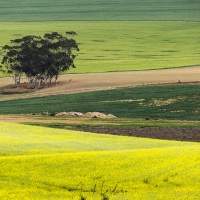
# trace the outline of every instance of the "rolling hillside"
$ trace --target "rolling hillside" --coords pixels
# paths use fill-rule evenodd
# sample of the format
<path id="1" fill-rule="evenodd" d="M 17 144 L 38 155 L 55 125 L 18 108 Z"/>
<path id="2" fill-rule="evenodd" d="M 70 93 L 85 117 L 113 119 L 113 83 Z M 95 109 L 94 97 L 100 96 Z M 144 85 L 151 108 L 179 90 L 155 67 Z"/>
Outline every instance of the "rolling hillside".
<path id="1" fill-rule="evenodd" d="M 29 34 L 41 35 L 47 32 L 57 31 L 61 33 L 72 30 L 78 32 L 77 40 L 81 50 L 76 61 L 77 65 L 77 69 L 69 71 L 72 73 L 77 73 L 137 70 L 190 66 L 199 65 L 199 42 L 200 0 L 146 0 L 142 1 L 134 0 L 112 0 L 108 1 L 104 0 L 57 0 L 59 1 L 48 0 L 38 1 L 40 0 L 28 1 L 24 0 L 6 1 L 0 0 L 0 47 L 9 43 L 10 40 Z M 0 76 L 4 76 L 1 72 Z M 0 58 L 2 57 L 0 51 Z"/>
<path id="2" fill-rule="evenodd" d="M 148 78 L 149 73 L 135 82 L 128 81 L 137 77 L 129 74 L 129 78 L 125 82 L 120 75 L 120 83 L 115 80 L 115 76 L 108 80 L 108 73 L 98 73 L 102 72 L 138 70 L 141 74 L 145 70 L 189 66 L 197 66 L 192 69 L 199 74 L 199 60 L 200 0 L 195 0 L 50 0 L 0 0 L 0 49 L 11 40 L 28 34 L 39 35 L 54 31 L 62 33 L 75 30 L 78 34 L 76 38 L 80 48 L 80 52 L 76 60 L 77 69 L 70 71 L 71 75 L 65 75 L 60 79 L 61 91 L 56 91 L 58 87 L 52 87 L 26 93 L 18 94 L 11 87 L 11 78 L 1 78 L 6 75 L 0 72 L 0 199 L 29 200 L 39 200 L 43 199 L 56 200 L 146 200 L 200 200 L 199 184 L 200 180 L 200 144 L 195 142 L 186 142 L 118 136 L 77 131 L 57 129 L 66 125 L 66 129 L 74 125 L 81 126 L 81 122 L 77 122 L 77 118 L 70 118 L 70 123 L 65 117 L 34 115 L 43 112 L 54 113 L 65 111 L 76 111 L 81 112 L 96 111 L 113 114 L 120 118 L 106 120 L 81 118 L 83 125 L 91 127 L 98 123 L 101 127 L 105 126 L 153 126 L 157 123 L 159 127 L 184 126 L 189 130 L 199 122 L 200 104 L 200 89 L 199 80 L 189 68 L 186 77 L 164 70 L 164 80 L 161 75 L 157 81 Z M 173 83 L 180 83 L 176 85 L 132 87 L 139 84 Z M 87 75 L 96 72 L 99 77 L 94 85 L 92 81 L 96 77 L 81 79 L 79 75 Z M 27 122 L 41 126 L 34 126 L 18 124 L 26 121 L 20 121 L 23 117 L 34 121 Z M 1 121 L 6 116 L 11 119 L 18 119 L 17 123 L 10 123 Z M 155 70 L 151 70 L 151 77 L 155 76 Z M 0 61 L 4 53 L 0 52 Z M 188 76 L 194 77 L 189 81 Z M 168 134 L 172 134 L 167 128 Z"/>
<path id="3" fill-rule="evenodd" d="M 200 198 L 198 183 L 199 183 L 199 157 L 200 149 L 198 143 L 182 142 L 176 142 L 160 140 L 145 139 L 106 135 L 96 135 L 96 134 L 28 126 L 16 124 L 0 122 L 0 166 L 1 164 L 0 173 L 1 178 L 0 185 L 0 199 L 13 199 L 17 200 L 26 199 L 32 199 L 36 200 L 43 199 L 69 199 L 80 200 L 82 196 L 87 200 L 102 200 L 106 196 L 109 200 L 134 199 L 139 200 L 144 199 L 148 200 L 153 199 L 168 200 L 187 199 L 196 200 Z"/>
<path id="4" fill-rule="evenodd" d="M 98 1 L 100 0 L 56 0 L 58 1 L 50 0 L 42 0 L 44 1 L 36 0 L 33 1 L 29 0 L 18 0 L 12 1 L 6 0 L 0 0 L 0 14 L 1 16 L 0 21 L 69 21 L 74 20 L 78 21 L 95 20 L 113 20 L 115 21 L 124 20 L 176 20 L 199 21 L 200 19 L 199 10 L 200 12 L 200 1 L 198 0 L 156 0 L 145 0 L 141 1 L 137 0 L 112 0 L 108 1 L 104 0 Z"/>
<path id="5" fill-rule="evenodd" d="M 62 33 L 73 30 L 78 34 L 75 38 L 79 45 L 80 51 L 75 61 L 77 68 L 75 69 L 71 69 L 68 73 L 83 73 L 117 71 L 139 70 L 156 69 L 200 65 L 199 55 L 200 55 L 199 41 L 200 23 L 196 22 L 137 22 L 133 21 L 125 22 L 93 22 L 87 22 L 82 22 L 0 22 L 1 31 L 0 38 L 0 47 L 10 43 L 8 41 L 27 35 L 32 34 L 41 36 L 45 33 L 57 31 L 57 32 Z M 0 60 L 2 56 L 0 51 Z"/>
<path id="6" fill-rule="evenodd" d="M 194 85 L 185 85 L 140 87 L 132 88 L 109 90 L 74 94 L 56 95 L 42 97 L 5 101 L 1 101 L 0 108 L 0 113 L 3 114 L 40 113 L 44 111 L 46 112 L 53 113 L 66 111 L 87 112 L 96 111 L 109 114 L 110 113 L 116 115 L 117 117 L 138 118 L 165 119 L 192 120 L 200 120 L 199 114 L 200 110 L 200 84 Z"/>

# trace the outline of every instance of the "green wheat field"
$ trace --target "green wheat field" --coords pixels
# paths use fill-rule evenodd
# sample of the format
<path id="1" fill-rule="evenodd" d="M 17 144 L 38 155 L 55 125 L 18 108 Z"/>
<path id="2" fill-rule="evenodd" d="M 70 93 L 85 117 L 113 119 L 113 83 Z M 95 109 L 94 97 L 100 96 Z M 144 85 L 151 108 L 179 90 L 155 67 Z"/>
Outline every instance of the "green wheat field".
<path id="1" fill-rule="evenodd" d="M 199 21 L 200 17 L 199 14 L 200 4 L 199 0 L 145 0 L 141 1 L 137 0 L 108 0 L 110 1 L 102 0 L 56 0 L 58 1 L 50 0 L 42 0 L 44 1 L 36 0 L 33 1 L 29 0 L 16 0 L 12 1 L 6 0 L 0 0 L 1 16 L 0 21 L 23 21 L 21 22 L 29 21 L 75 21 L 142 21 L 155 21 L 159 20 L 176 21 Z"/>
<path id="2" fill-rule="evenodd" d="M 82 22 L 77 22 L 0 22 L 0 46 L 8 45 L 10 40 L 31 34 L 38 35 L 42 35 L 47 32 L 56 31 L 60 33 L 64 33 L 71 30 L 76 31 L 78 35 L 75 38 L 79 44 L 80 51 L 76 60 L 75 59 L 76 69 L 72 69 L 67 73 L 79 73 L 98 72 L 119 71 L 140 70 L 190 66 L 194 66 L 200 64 L 200 53 L 199 42 L 200 22 L 194 22 L 137 22 L 133 21 L 129 22 L 110 22 Z"/>
<path id="3" fill-rule="evenodd" d="M 64 111 L 69 112 L 73 111 L 86 113 L 87 112 L 94 112 L 96 111 L 108 114 L 111 113 L 118 117 L 129 118 L 139 118 L 144 119 L 147 117 L 151 119 L 184 120 L 196 121 L 200 120 L 200 87 L 198 84 L 194 85 L 151 86 L 147 86 L 132 88 L 127 88 L 90 92 L 86 92 L 75 94 L 54 95 L 43 97 L 39 97 L 2 101 L 0 104 L 0 113 L 5 114 L 36 114 L 44 112 L 48 112 L 53 114 Z M 6 95 L 12 95 L 11 93 Z"/>
<path id="4" fill-rule="evenodd" d="M 199 41 L 200 23 L 199 25 L 200 17 L 199 12 L 200 8 L 200 4 L 199 0 L 165 0 L 161 1 L 157 0 L 146 0 L 142 1 L 134 0 L 110 0 L 109 2 L 105 0 L 76 0 L 72 1 L 66 0 L 60 0 L 56 1 L 50 0 L 43 0 L 42 2 L 38 0 L 30 1 L 21 0 L 15 1 L 6 1 L 0 0 L 0 47 L 9 43 L 10 40 L 31 34 L 34 35 L 42 35 L 47 32 L 56 31 L 62 33 L 69 31 L 76 31 L 78 35 L 75 38 L 79 44 L 80 50 L 79 56 L 76 61 L 77 68 L 69 71 L 71 73 L 105 72 L 110 71 L 140 70 L 162 68 L 192 66 L 200 64 L 199 56 L 200 54 Z"/>

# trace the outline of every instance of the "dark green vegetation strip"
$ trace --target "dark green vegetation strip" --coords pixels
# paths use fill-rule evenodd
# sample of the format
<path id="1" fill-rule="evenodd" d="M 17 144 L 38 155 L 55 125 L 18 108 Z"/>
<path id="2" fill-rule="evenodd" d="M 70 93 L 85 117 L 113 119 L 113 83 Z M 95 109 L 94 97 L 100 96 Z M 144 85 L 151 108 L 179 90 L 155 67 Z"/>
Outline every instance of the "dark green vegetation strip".
<path id="1" fill-rule="evenodd" d="M 136 0 L 100 0 L 55 0 L 33 0 L 35 1 L 20 0 L 10 1 L 0 0 L 0 21 L 48 21 L 85 20 L 130 20 L 182 20 L 199 21 L 200 17 L 199 13 L 200 9 L 200 0 L 143 0 L 142 1 Z"/>
<path id="2" fill-rule="evenodd" d="M 65 111 L 75 111 L 79 112 L 98 111 L 108 114 L 109 113 L 116 115 L 118 117 L 136 118 L 157 119 L 168 119 L 191 120 L 200 120 L 200 84 L 195 85 L 185 85 L 163 86 L 155 86 L 131 88 L 111 90 L 74 94 L 51 96 L 36 98 L 7 101 L 0 102 L 0 114 L 6 114 L 35 113 L 46 112 L 53 113 Z"/>
<path id="3" fill-rule="evenodd" d="M 192 121 L 180 121 L 160 120 L 138 120 L 132 119 L 119 118 L 115 119 L 92 119 L 86 123 L 72 123 L 52 122 L 25 122 L 21 124 L 36 126 L 46 127 L 55 128 L 66 129 L 79 128 L 99 127 L 120 128 L 139 128 L 150 127 L 171 128 L 189 128 L 200 127 L 200 123 Z M 74 118 L 75 121 L 79 121 L 79 118 Z M 57 118 L 57 117 L 52 118 L 52 120 L 58 119 Z"/>

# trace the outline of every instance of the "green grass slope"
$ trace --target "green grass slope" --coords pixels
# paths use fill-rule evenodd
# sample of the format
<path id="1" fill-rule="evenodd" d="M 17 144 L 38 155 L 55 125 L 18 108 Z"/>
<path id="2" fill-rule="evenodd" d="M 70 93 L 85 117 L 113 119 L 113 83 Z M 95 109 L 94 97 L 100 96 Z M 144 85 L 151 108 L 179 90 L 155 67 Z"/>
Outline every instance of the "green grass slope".
<path id="1" fill-rule="evenodd" d="M 75 38 L 79 44 L 80 50 L 79 54 L 75 61 L 77 68 L 69 71 L 69 73 L 77 73 L 98 72 L 115 71 L 140 70 L 164 68 L 188 66 L 200 65 L 200 59 L 199 41 L 200 29 L 199 22 L 51 22 L 29 23 L 0 23 L 0 28 L 1 32 L 0 37 L 0 47 L 9 44 L 10 40 L 31 34 L 36 35 L 44 35 L 44 33 L 55 31 L 62 33 L 73 30 L 77 32 L 78 34 Z"/>
<path id="2" fill-rule="evenodd" d="M 27 35 L 44 35 L 44 33 L 55 31 L 62 33 L 73 30 L 77 32 L 78 34 L 75 38 L 79 44 L 80 50 L 78 57 L 75 59 L 76 69 L 71 69 L 68 73 L 104 72 L 111 71 L 139 70 L 154 69 L 176 67 L 200 65 L 199 54 L 200 56 L 199 39 L 200 26 L 199 22 L 49 22 L 33 23 L 29 22 L 25 23 L 5 23 L 1 22 L 0 25 L 0 48 L 10 42 L 8 41 Z M 0 58 L 1 60 L 2 55 L 1 53 Z"/>
<path id="3" fill-rule="evenodd" d="M 199 13 L 200 9 L 200 4 L 199 0 L 161 0 L 163 1 L 155 0 L 145 0 L 141 1 L 135 0 L 110 0 L 108 1 L 104 0 L 98 1 L 100 0 L 56 0 L 58 1 L 50 0 L 44 0 L 42 1 L 38 0 L 30 1 L 24 0 L 20 0 L 10 1 L 0 0 L 0 14 L 1 16 L 0 21 L 48 21 L 85 20 L 130 20 L 180 20 L 199 21 L 200 19 Z"/>
<path id="4" fill-rule="evenodd" d="M 199 166 L 200 162 L 199 158 L 200 148 L 199 144 L 195 143 L 166 141 L 117 136 L 101 135 L 71 131 L 52 129 L 0 122 L 0 145 L 1 149 L 0 162 L 0 189 L 0 199 L 63 199 L 81 199 L 94 200 L 109 198 L 109 200 L 130 199 L 134 199 L 138 200 L 145 199 L 182 199 L 189 199 L 196 200 L 200 198 L 200 193 L 198 185 L 199 181 Z"/>
<path id="5" fill-rule="evenodd" d="M 144 118 L 148 117 L 152 119 L 167 119 L 190 120 L 200 120 L 199 111 L 200 113 L 200 84 L 194 85 L 185 85 L 163 86 L 151 86 L 131 88 L 120 89 L 101 91 L 74 94 L 50 96 L 37 98 L 23 99 L 6 101 L 2 101 L 0 105 L 0 114 L 5 114 L 37 113 L 46 112 L 53 113 L 67 111 L 87 112 L 92 111 L 96 111 L 113 114 L 119 117 L 136 118 Z"/>
<path id="6" fill-rule="evenodd" d="M 73 30 L 79 34 L 77 38 L 81 51 L 76 61 L 78 68 L 77 70 L 71 70 L 71 73 L 100 72 L 111 71 L 140 70 L 160 68 L 177 67 L 199 65 L 199 38 L 200 2 L 197 0 L 189 1 L 191 0 L 146 0 L 142 1 L 134 0 L 113 0 L 109 1 L 103 0 L 76 0 L 72 1 L 68 0 L 57 0 L 59 1 L 48 0 L 38 1 L 40 0 L 28 1 L 23 0 L 7 1 L 0 0 L 0 47 L 9 43 L 9 40 L 30 34 L 41 35 L 47 32 L 55 31 L 62 32 Z"/>

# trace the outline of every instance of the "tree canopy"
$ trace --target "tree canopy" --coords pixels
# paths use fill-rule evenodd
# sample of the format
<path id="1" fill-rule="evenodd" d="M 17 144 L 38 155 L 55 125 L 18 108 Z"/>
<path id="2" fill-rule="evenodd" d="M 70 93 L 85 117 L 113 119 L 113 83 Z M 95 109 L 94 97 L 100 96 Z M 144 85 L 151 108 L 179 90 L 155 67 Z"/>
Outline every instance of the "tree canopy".
<path id="1" fill-rule="evenodd" d="M 22 75 L 26 75 L 29 83 L 32 82 L 38 83 L 39 87 L 42 81 L 45 81 L 45 83 L 51 82 L 54 77 L 56 82 L 59 75 L 63 72 L 70 69 L 70 67 L 75 68 L 74 60 L 76 57 L 79 50 L 77 42 L 73 39 L 63 35 L 56 32 L 46 33 L 43 37 L 31 35 L 25 36 L 19 39 L 11 40 L 11 45 L 6 45 L 2 47 L 3 56 L 1 70 L 6 73 L 11 74 L 14 76 L 15 83 L 20 82 L 20 78 Z M 72 31 L 67 33 L 65 34 L 73 36 L 77 33 Z"/>

